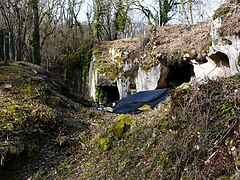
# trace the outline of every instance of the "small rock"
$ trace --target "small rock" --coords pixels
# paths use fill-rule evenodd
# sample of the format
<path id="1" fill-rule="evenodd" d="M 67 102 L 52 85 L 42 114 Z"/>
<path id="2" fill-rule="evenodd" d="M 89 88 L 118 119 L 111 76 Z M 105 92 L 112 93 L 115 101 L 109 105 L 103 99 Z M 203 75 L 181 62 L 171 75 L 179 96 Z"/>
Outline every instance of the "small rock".
<path id="1" fill-rule="evenodd" d="M 10 84 L 5 84 L 3 87 L 3 89 L 7 90 L 11 90 L 12 89 L 12 85 Z"/>

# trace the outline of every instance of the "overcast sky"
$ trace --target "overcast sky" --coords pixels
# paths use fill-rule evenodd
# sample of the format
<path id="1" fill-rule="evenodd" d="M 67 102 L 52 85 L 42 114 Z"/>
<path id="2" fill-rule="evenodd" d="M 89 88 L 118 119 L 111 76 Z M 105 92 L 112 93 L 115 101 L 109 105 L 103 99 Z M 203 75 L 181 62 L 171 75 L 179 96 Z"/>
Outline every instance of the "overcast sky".
<path id="1" fill-rule="evenodd" d="M 202 0 L 204 1 L 204 5 L 202 6 L 194 6 L 194 22 L 206 21 L 207 20 L 211 18 L 215 11 L 220 5 L 225 0 Z M 91 8 L 92 4 L 92 1 L 90 0 L 85 0 L 85 3 L 83 4 L 80 16 L 81 17 L 81 21 L 86 21 L 86 13 L 88 8 Z M 133 11 L 135 12 L 131 12 L 131 17 L 133 21 L 143 21 L 147 19 L 143 19 L 143 18 L 140 14 L 140 13 Z M 150 7 L 148 8 L 155 7 L 156 7 L 156 0 L 142 0 L 144 1 L 144 5 Z M 175 19 L 172 20 L 171 23 L 182 23 L 178 21 L 177 22 L 178 17 L 176 16 L 175 15 Z"/>

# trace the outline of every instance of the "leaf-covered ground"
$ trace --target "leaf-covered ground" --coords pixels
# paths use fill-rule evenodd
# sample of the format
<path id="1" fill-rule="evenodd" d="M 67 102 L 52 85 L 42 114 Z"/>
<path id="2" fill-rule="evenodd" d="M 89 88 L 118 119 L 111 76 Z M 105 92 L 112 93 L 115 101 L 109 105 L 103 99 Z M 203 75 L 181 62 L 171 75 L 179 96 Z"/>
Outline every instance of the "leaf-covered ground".
<path id="1" fill-rule="evenodd" d="M 240 76 L 212 81 L 203 85 L 194 84 L 190 86 L 186 84 L 170 92 L 168 100 L 152 110 L 145 105 L 143 113 L 135 115 L 117 115 L 81 106 L 76 101 L 64 87 L 36 76 L 34 70 L 49 75 L 39 67 L 24 62 L 0 67 L 0 146 L 1 164 L 0 175 L 1 179 L 128 179 L 206 179 L 238 177 L 238 169 L 240 165 L 239 147 L 240 137 L 239 121 L 240 113 Z"/>

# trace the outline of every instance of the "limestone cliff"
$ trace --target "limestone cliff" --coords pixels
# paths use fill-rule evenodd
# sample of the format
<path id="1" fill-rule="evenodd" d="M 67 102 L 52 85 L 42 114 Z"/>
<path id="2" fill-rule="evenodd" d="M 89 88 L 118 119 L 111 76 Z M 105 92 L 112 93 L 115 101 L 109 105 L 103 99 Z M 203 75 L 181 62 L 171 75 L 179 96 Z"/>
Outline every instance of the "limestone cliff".
<path id="1" fill-rule="evenodd" d="M 121 99 L 137 91 L 150 90 L 167 87 L 172 88 L 180 85 L 185 82 L 203 82 L 208 79 L 215 79 L 219 77 L 226 77 L 237 74 L 240 70 L 239 63 L 239 54 L 240 42 L 239 37 L 240 31 L 238 10 L 238 6 L 229 3 L 222 6 L 216 11 L 212 22 L 202 23 L 190 26 L 184 25 L 170 25 L 158 28 L 151 28 L 146 36 L 142 38 L 120 40 L 109 42 L 102 42 L 97 45 L 93 53 L 93 58 L 90 70 L 90 95 L 95 100 L 105 103 Z M 236 27 L 231 31 L 231 27 Z M 118 94 L 117 96 L 112 94 Z"/>

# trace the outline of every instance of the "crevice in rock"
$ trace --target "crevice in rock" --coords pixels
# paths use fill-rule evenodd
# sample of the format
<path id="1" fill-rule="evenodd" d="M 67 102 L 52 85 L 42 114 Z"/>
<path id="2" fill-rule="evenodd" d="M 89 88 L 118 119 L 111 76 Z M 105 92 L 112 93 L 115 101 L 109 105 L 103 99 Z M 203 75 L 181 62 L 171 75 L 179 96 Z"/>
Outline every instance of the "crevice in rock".
<path id="1" fill-rule="evenodd" d="M 131 83 L 130 86 L 130 90 L 136 90 L 136 83 Z"/>

